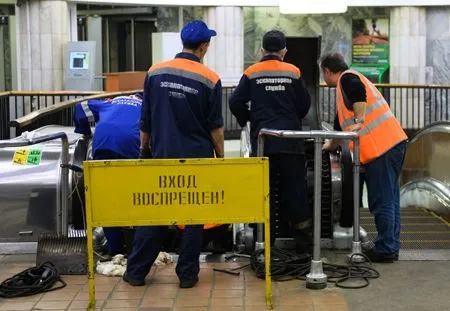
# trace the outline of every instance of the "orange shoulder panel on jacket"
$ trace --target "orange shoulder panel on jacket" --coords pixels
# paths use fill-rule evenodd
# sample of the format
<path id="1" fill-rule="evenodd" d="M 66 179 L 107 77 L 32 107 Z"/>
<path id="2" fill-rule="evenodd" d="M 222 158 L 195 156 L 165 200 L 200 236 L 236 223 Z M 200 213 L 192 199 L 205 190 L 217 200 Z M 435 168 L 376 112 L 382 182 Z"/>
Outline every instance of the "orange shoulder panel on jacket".
<path id="1" fill-rule="evenodd" d="M 247 70 L 243 73 L 248 77 L 257 72 L 266 71 L 289 71 L 294 73 L 298 76 L 300 76 L 300 70 L 295 66 L 291 64 L 276 60 L 267 60 L 255 64 L 247 68 Z"/>
<path id="2" fill-rule="evenodd" d="M 220 78 L 216 73 L 208 68 L 204 65 L 200 63 L 190 60 L 181 58 L 177 58 L 171 60 L 154 65 L 150 68 L 149 72 L 152 72 L 162 68 L 172 68 L 180 70 L 187 71 L 200 75 L 212 82 L 214 84 L 216 84 Z"/>

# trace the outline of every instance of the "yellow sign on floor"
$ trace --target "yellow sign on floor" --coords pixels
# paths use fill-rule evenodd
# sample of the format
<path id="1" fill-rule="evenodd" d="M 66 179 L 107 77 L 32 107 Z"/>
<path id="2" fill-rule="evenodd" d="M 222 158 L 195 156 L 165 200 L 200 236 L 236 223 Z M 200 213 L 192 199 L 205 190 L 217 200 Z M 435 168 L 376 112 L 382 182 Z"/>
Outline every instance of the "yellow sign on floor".
<path id="1" fill-rule="evenodd" d="M 86 196 L 88 247 L 90 310 L 95 306 L 92 228 L 97 227 L 192 224 L 265 223 L 266 299 L 268 308 L 272 309 L 272 298 L 270 273 L 269 188 L 268 158 L 238 158 L 236 159 L 199 159 L 177 160 L 134 160 L 90 161 L 84 162 L 84 173 Z"/>

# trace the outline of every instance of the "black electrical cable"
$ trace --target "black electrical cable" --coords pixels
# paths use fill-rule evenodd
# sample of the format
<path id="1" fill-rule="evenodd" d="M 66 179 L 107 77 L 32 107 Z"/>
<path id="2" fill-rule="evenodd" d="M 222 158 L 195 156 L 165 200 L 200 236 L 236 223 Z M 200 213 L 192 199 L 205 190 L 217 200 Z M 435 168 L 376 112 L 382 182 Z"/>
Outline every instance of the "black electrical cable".
<path id="1" fill-rule="evenodd" d="M 340 265 L 324 263 L 323 270 L 327 277 L 328 281 L 334 283 L 337 287 L 349 289 L 357 289 L 369 286 L 369 279 L 374 279 L 380 276 L 379 272 L 372 267 L 369 258 L 363 254 L 353 254 L 350 259 L 348 265 Z M 273 281 L 286 281 L 296 279 L 305 280 L 307 275 L 310 271 L 310 256 L 299 256 L 294 252 L 289 251 L 276 248 L 271 248 L 271 276 Z M 258 278 L 265 279 L 264 249 L 253 252 L 250 263 L 252 269 Z M 354 258 L 356 256 L 364 256 L 365 262 L 361 263 L 357 262 Z M 359 285 L 346 285 L 344 283 L 350 281 L 358 281 Z M 359 284 L 362 280 L 363 284 Z"/>
<path id="2" fill-rule="evenodd" d="M 0 284 L 0 297 L 7 298 L 21 297 L 33 295 L 40 293 L 52 291 L 63 288 L 67 285 L 61 278 L 55 266 L 50 262 L 46 262 L 37 267 L 29 268 L 7 279 Z M 58 282 L 62 284 L 57 287 L 53 287 Z"/>

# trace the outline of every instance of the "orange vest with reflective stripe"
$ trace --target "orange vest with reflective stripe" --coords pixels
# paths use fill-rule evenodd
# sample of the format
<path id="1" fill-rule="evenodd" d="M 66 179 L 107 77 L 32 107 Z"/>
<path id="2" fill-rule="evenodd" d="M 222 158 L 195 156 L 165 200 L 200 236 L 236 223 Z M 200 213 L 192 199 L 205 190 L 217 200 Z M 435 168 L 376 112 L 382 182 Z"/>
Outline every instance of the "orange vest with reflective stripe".
<path id="1" fill-rule="evenodd" d="M 336 102 L 339 121 L 341 127 L 343 131 L 348 131 L 348 127 L 354 124 L 354 113 L 345 107 L 340 80 L 343 74 L 347 73 L 351 73 L 358 76 L 364 85 L 367 97 L 364 121 L 362 128 L 359 132 L 360 138 L 360 160 L 362 164 L 366 164 L 382 155 L 399 143 L 407 139 L 407 137 L 400 124 L 391 111 L 389 106 L 379 91 L 365 76 L 358 72 L 351 70 L 346 70 L 338 80 L 336 92 Z M 348 145 L 353 152 L 353 142 Z"/>
<path id="2" fill-rule="evenodd" d="M 220 224 L 205 224 L 203 227 L 204 230 L 207 230 L 220 226 Z M 184 230 L 185 226 L 186 225 L 178 225 L 178 227 L 182 230 Z"/>

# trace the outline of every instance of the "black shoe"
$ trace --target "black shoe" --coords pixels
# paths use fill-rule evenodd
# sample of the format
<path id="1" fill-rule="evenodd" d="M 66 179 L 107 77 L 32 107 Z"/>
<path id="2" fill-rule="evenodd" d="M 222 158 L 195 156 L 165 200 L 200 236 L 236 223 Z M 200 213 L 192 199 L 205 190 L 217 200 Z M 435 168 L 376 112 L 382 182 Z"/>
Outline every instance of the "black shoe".
<path id="1" fill-rule="evenodd" d="M 194 279 L 186 280 L 180 280 L 179 288 L 191 288 L 195 286 L 198 283 L 199 279 L 197 275 Z"/>
<path id="2" fill-rule="evenodd" d="M 399 252 L 396 252 L 394 255 L 394 261 L 398 261 L 399 259 Z"/>
<path id="3" fill-rule="evenodd" d="M 145 285 L 145 281 L 140 281 L 132 280 L 128 277 L 127 272 L 125 272 L 122 278 L 123 280 L 133 286 L 143 286 Z"/>
<path id="4" fill-rule="evenodd" d="M 369 250 L 363 252 L 370 260 L 371 262 L 382 263 L 393 263 L 395 255 L 393 254 L 380 254 L 373 251 L 373 249 L 369 249 Z"/>

